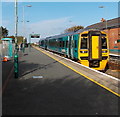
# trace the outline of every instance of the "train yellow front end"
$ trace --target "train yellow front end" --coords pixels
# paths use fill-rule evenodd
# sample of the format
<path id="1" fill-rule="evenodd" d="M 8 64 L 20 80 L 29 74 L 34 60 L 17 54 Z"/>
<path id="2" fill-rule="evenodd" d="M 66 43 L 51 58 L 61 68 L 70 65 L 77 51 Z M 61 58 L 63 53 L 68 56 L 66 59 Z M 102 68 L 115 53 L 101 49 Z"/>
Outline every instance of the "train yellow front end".
<path id="1" fill-rule="evenodd" d="M 107 64 L 109 58 L 109 54 L 108 39 L 106 33 L 102 31 L 96 31 L 92 30 L 94 31 L 85 31 L 79 34 L 81 35 L 79 35 L 78 56 L 79 62 L 84 65 L 97 70 L 104 70 Z"/>

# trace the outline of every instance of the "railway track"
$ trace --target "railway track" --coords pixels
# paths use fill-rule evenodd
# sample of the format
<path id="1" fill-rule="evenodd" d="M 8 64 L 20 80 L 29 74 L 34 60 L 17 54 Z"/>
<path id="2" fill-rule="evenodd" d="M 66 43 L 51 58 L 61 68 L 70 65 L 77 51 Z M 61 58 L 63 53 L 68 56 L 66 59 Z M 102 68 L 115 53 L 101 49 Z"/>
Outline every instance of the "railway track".
<path id="1" fill-rule="evenodd" d="M 120 79 L 120 55 L 112 54 L 108 55 L 110 56 L 110 58 L 108 62 L 108 68 L 105 73 L 118 78 Z"/>
<path id="2" fill-rule="evenodd" d="M 120 55 L 118 55 L 110 54 L 110 58 L 108 64 L 110 69 L 117 70 L 119 70 L 120 72 Z"/>

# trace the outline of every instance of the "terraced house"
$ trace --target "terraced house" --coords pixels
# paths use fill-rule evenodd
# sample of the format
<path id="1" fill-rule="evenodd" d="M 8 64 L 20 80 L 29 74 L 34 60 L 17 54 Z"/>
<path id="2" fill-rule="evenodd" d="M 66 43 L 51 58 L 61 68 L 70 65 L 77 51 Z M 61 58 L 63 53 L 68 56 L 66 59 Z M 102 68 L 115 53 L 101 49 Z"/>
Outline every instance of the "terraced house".
<path id="1" fill-rule="evenodd" d="M 106 20 L 102 18 L 101 22 L 91 25 L 86 28 L 90 29 L 89 28 L 91 29 L 92 28 L 95 29 L 93 28 L 98 29 L 105 31 L 108 35 L 109 42 L 109 46 L 110 52 L 120 52 L 120 17 L 112 19 L 109 20 Z"/>

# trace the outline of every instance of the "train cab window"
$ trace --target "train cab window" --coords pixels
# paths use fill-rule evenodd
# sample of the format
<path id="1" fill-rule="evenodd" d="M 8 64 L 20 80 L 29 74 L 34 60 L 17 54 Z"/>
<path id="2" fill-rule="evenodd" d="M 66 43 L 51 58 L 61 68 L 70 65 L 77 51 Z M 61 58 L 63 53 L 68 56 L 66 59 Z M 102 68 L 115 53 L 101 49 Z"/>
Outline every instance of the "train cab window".
<path id="1" fill-rule="evenodd" d="M 81 38 L 81 49 L 87 49 L 87 38 Z"/>
<path id="2" fill-rule="evenodd" d="M 89 35 L 87 34 L 82 34 L 81 36 L 83 37 L 87 37 Z"/>
<path id="3" fill-rule="evenodd" d="M 102 49 L 107 49 L 107 39 L 104 37 L 102 37 Z"/>
<path id="4" fill-rule="evenodd" d="M 101 34 L 102 37 L 105 37 L 107 35 L 105 34 Z"/>

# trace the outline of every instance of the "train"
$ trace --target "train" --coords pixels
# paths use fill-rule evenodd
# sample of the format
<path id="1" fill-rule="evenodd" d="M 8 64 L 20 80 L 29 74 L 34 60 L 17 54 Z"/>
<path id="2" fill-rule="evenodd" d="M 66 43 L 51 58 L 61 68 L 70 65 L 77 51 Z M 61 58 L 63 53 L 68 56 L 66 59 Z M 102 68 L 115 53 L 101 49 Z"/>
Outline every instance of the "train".
<path id="1" fill-rule="evenodd" d="M 86 29 L 81 29 L 75 32 L 61 34 L 44 38 L 39 40 L 39 47 L 44 49 L 50 51 L 54 52 L 69 58 L 77 61 L 81 64 L 97 70 L 105 70 L 109 59 L 109 45 L 108 38 L 106 33 L 100 30 L 95 29 L 91 29 L 85 30 Z"/>

